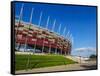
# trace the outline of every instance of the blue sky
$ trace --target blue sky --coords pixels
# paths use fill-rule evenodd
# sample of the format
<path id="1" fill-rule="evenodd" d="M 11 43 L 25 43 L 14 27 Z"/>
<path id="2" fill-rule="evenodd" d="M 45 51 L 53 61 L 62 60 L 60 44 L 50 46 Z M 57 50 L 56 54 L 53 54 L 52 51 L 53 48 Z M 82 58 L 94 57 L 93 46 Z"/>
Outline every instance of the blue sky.
<path id="1" fill-rule="evenodd" d="M 43 12 L 41 24 L 40 26 L 42 27 L 46 27 L 46 24 L 48 16 L 50 16 L 49 24 L 48 25 L 48 29 L 51 30 L 54 20 L 56 19 L 56 25 L 54 31 L 57 32 L 59 26 L 61 23 L 61 29 L 60 34 L 62 35 L 64 29 L 66 26 L 66 30 L 65 34 L 67 34 L 69 30 L 71 35 L 72 33 L 73 39 L 74 37 L 74 42 L 72 51 L 72 55 L 79 55 L 79 54 L 83 56 L 89 56 L 91 54 L 95 54 L 95 51 L 92 50 L 88 51 L 85 50 L 81 52 L 80 52 L 75 49 L 79 49 L 84 48 L 84 49 L 89 48 L 94 48 L 92 49 L 96 48 L 96 12 L 97 8 L 94 6 L 91 7 L 87 6 L 80 6 L 64 5 L 55 5 L 51 4 L 53 5 L 46 4 L 30 3 L 24 3 L 23 15 L 22 20 L 26 22 L 29 22 L 29 20 L 32 8 L 34 8 L 33 14 L 32 18 L 33 16 L 32 23 L 34 24 L 38 24 L 41 10 Z M 16 3 L 15 8 L 15 16 L 19 16 L 22 5 L 22 3 Z"/>

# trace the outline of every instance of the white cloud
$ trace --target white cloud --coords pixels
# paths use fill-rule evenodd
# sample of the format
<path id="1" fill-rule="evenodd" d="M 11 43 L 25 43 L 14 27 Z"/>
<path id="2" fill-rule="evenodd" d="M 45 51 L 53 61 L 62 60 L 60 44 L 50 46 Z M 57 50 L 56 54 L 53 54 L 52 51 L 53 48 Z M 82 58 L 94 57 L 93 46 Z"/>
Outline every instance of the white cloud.
<path id="1" fill-rule="evenodd" d="M 96 48 L 90 47 L 84 47 L 80 48 L 76 48 L 75 51 L 96 51 Z"/>

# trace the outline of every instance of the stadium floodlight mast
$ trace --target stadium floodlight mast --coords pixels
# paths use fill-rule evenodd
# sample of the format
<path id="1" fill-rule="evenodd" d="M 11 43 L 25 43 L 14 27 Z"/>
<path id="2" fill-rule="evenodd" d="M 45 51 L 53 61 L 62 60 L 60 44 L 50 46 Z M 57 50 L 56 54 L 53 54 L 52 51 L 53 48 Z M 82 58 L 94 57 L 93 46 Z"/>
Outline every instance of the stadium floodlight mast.
<path id="1" fill-rule="evenodd" d="M 56 18 L 53 23 L 52 30 L 50 31 L 54 32 L 55 25 L 56 21 Z M 51 43 L 50 41 L 49 49 L 49 53 L 51 53 Z"/>
<path id="2" fill-rule="evenodd" d="M 71 37 L 71 47 L 73 50 L 74 40 L 73 36 L 71 36 Z"/>
<path id="3" fill-rule="evenodd" d="M 23 10 L 24 6 L 24 4 L 22 4 L 20 12 L 20 15 L 17 17 L 19 17 L 18 24 L 16 30 L 15 34 L 16 32 L 15 37 L 15 41 L 16 39 L 15 45 L 17 41 L 17 39 L 18 29 L 22 19 Z M 19 51 L 19 46 L 18 49 Z"/>
<path id="4" fill-rule="evenodd" d="M 73 38 L 72 34 L 71 34 L 69 30 L 66 36 L 66 37 L 71 45 L 72 48 L 72 46 L 74 41 Z M 69 47 L 68 46 L 68 48 L 69 48 Z M 68 53 L 69 55 L 69 52 Z"/>
<path id="5" fill-rule="evenodd" d="M 69 37 L 70 44 L 72 44 L 72 34 L 70 34 Z"/>
<path id="6" fill-rule="evenodd" d="M 31 25 L 32 21 L 32 19 L 34 8 L 32 8 L 30 19 L 29 28 L 28 26 L 28 31 L 30 30 Z M 27 42 L 28 38 L 28 33 L 29 35 L 29 31 L 27 34 L 25 40 L 24 52 L 25 51 L 26 51 Z M 30 61 L 30 56 L 29 58 L 30 54 L 29 54 L 26 66 L 26 68 L 28 68 Z"/>
<path id="7" fill-rule="evenodd" d="M 16 34 L 18 33 L 18 29 L 22 19 L 23 10 L 24 6 L 24 4 L 22 4 L 19 17 L 18 23 L 17 27 Z"/>
<path id="8" fill-rule="evenodd" d="M 61 27 L 61 23 L 58 30 L 59 35 L 60 35 Z M 61 51 L 61 55 L 62 53 L 62 48 L 60 49 Z M 58 40 L 59 42 L 59 37 Z"/>
<path id="9" fill-rule="evenodd" d="M 68 47 L 68 43 L 67 42 L 66 49 Z M 65 40 L 66 38 L 66 32 L 65 34 Z M 65 52 L 65 56 L 66 54 L 67 49 Z"/>
<path id="10" fill-rule="evenodd" d="M 60 23 L 57 33 L 60 35 L 61 25 Z M 55 50 L 55 55 L 57 52 L 57 48 L 58 44 L 57 42 L 56 49 Z M 59 38 L 57 38 L 57 41 L 58 43 L 59 39 Z"/>
<path id="11" fill-rule="evenodd" d="M 34 8 L 32 8 L 30 19 L 30 21 L 28 29 L 29 31 L 31 26 L 32 20 L 32 19 Z M 27 44 L 28 36 L 29 32 L 28 32 L 25 39 L 25 44 L 24 51 L 26 51 Z"/>
<path id="12" fill-rule="evenodd" d="M 39 19 L 38 27 L 40 27 L 41 23 L 42 15 L 43 15 L 42 11 L 41 11 Z M 35 53 L 37 41 L 36 39 L 34 47 L 34 52 L 32 53 Z M 39 33 L 37 31 L 37 37 Z"/>
<path id="13" fill-rule="evenodd" d="M 54 32 L 56 21 L 56 20 L 55 18 L 52 28 L 52 32 Z M 56 48 L 55 50 L 55 55 L 56 53 Z"/>
<path id="14" fill-rule="evenodd" d="M 56 20 L 55 18 L 52 28 L 52 32 L 54 32 L 56 21 Z"/>
<path id="15" fill-rule="evenodd" d="M 47 21 L 46 26 L 46 30 L 48 28 L 48 24 L 50 19 L 50 17 L 49 15 Z M 44 50 L 44 45 L 45 37 L 44 35 L 43 41 L 42 50 L 42 54 Z"/>
<path id="16" fill-rule="evenodd" d="M 71 42 L 72 40 L 72 46 L 74 43 L 74 39 L 72 35 Z"/>
<path id="17" fill-rule="evenodd" d="M 66 28 L 65 26 L 62 36 L 63 34 L 63 38 L 65 36 Z"/>
<path id="18" fill-rule="evenodd" d="M 61 33 L 61 23 L 58 30 L 59 35 L 62 36 Z M 61 47 L 60 52 L 62 55 L 62 50 L 63 48 Z M 58 40 L 59 42 L 59 39 Z"/>
<path id="19" fill-rule="evenodd" d="M 65 40 L 65 37 L 66 27 L 65 27 L 62 35 Z M 66 56 L 66 52 L 65 50 L 65 54 Z M 64 39 L 63 42 L 64 44 Z M 63 46 L 64 46 L 64 45 L 63 44 Z"/>
<path id="20" fill-rule="evenodd" d="M 67 33 L 66 38 L 68 38 L 70 31 L 70 29 Z"/>
<path id="21" fill-rule="evenodd" d="M 72 43 L 72 35 L 71 33 L 69 37 L 70 43 Z"/>
<path id="22" fill-rule="evenodd" d="M 68 43 L 71 44 L 71 38 L 70 40 L 71 34 L 70 32 L 67 38 L 68 38 Z M 70 54 L 69 50 L 68 49 L 68 54 Z M 69 45 L 68 48 L 70 48 Z"/>
<path id="23" fill-rule="evenodd" d="M 69 29 L 66 35 L 65 39 L 67 39 L 67 48 L 69 48 L 68 43 L 69 45 L 69 39 L 70 31 Z"/>

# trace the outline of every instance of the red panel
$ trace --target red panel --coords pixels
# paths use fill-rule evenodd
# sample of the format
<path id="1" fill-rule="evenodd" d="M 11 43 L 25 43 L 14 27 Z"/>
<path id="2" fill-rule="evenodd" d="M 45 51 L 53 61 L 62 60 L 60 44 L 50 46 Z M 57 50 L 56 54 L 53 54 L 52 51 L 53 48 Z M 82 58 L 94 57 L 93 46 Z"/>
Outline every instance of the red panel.
<path id="1" fill-rule="evenodd" d="M 62 50 L 64 51 L 68 51 L 70 49 L 66 48 L 65 49 L 62 47 L 64 46 L 57 46 L 57 44 L 56 43 L 52 44 L 50 42 L 51 41 L 47 41 L 49 40 L 47 39 L 44 40 L 49 42 L 47 43 L 44 43 L 44 46 L 49 47 L 50 47 L 50 44 L 51 44 L 51 49 L 52 48 L 56 48 L 57 47 L 59 49 L 63 48 Z M 36 44 L 36 45 L 43 46 L 43 39 L 37 39 Z M 35 41 L 32 41 L 33 37 L 29 37 L 27 43 L 33 45 L 31 44 L 35 44 Z M 25 37 L 21 37 L 23 38 L 21 40 L 17 40 L 18 43 L 24 44 L 25 42 Z M 33 38 L 36 39 L 36 37 Z"/>

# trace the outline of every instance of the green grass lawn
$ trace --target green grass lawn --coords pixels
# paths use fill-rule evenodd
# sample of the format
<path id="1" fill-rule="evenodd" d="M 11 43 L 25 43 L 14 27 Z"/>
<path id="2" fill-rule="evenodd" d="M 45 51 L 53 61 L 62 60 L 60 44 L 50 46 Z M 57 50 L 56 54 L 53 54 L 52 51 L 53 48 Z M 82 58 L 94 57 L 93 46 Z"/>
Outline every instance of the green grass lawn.
<path id="1" fill-rule="evenodd" d="M 18 70 L 31 69 L 35 68 L 46 67 L 60 65 L 70 64 L 77 63 L 69 59 L 64 57 L 65 56 L 57 55 L 16 55 L 15 60 L 15 69 Z"/>

